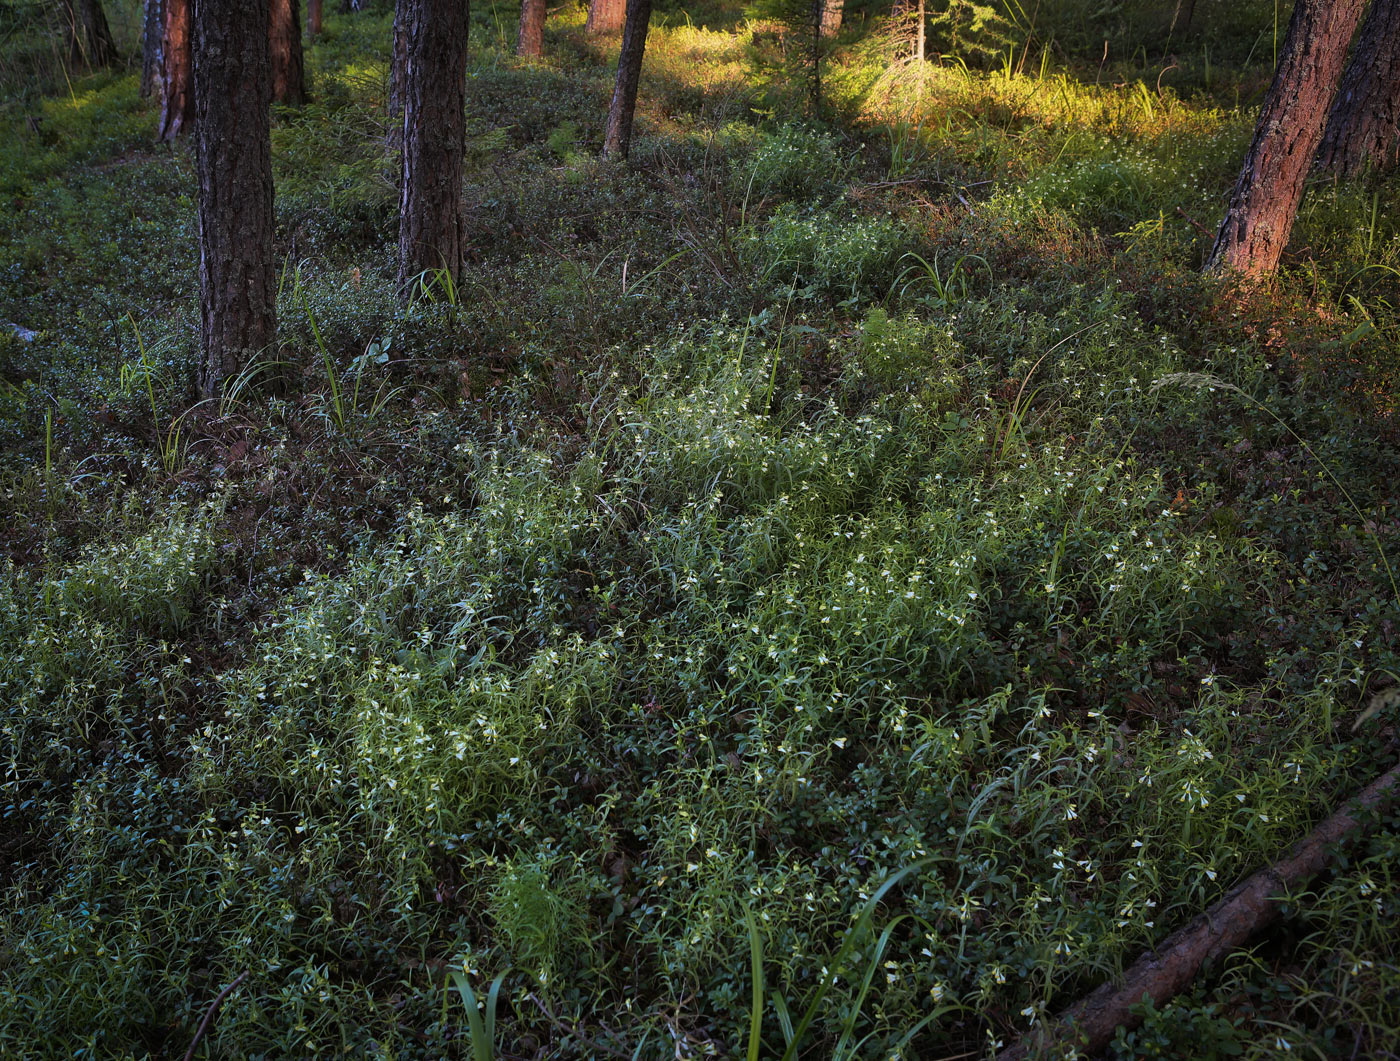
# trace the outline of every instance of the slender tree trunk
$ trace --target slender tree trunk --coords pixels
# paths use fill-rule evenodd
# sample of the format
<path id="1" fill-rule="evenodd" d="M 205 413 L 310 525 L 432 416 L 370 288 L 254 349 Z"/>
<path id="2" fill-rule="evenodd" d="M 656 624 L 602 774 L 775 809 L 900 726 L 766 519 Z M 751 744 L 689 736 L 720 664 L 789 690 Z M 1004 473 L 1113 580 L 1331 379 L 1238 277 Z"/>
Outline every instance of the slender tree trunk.
<path id="1" fill-rule="evenodd" d="M 139 93 L 145 99 L 158 93 L 161 72 L 161 46 L 163 35 L 163 22 L 164 8 L 162 0 L 144 0 L 143 12 L 142 59 L 142 70 Z"/>
<path id="2" fill-rule="evenodd" d="M 93 69 L 114 64 L 121 58 L 115 44 L 100 0 L 63 0 L 65 27 L 69 42 L 70 61 Z"/>
<path id="3" fill-rule="evenodd" d="M 307 7 L 307 28 L 309 37 L 312 41 L 322 33 L 323 17 L 323 0 L 308 0 Z"/>
<path id="4" fill-rule="evenodd" d="M 611 35 L 623 30 L 628 8 L 627 0 L 591 0 L 585 27 L 586 35 Z"/>
<path id="5" fill-rule="evenodd" d="M 1400 0 L 1372 0 L 1370 11 L 1364 23 L 1329 117 L 1318 157 L 1318 165 L 1345 177 L 1353 176 L 1369 160 L 1382 170 L 1396 166 L 1400 132 Z"/>
<path id="6" fill-rule="evenodd" d="M 158 138 L 163 141 L 175 140 L 194 121 L 195 113 L 192 74 L 192 49 L 191 0 L 163 0 L 163 32 L 160 52 L 161 62 L 160 87 L 161 109 Z"/>
<path id="7" fill-rule="evenodd" d="M 1297 0 L 1274 78 L 1241 173 L 1207 263 L 1207 271 L 1232 271 L 1254 279 L 1272 273 L 1283 255 L 1336 91 L 1348 48 L 1365 6 L 1365 0 Z"/>
<path id="8" fill-rule="evenodd" d="M 829 39 L 835 36 L 841 26 L 843 18 L 844 0 L 814 0 L 818 8 L 818 26 L 819 34 L 822 39 Z"/>
<path id="9" fill-rule="evenodd" d="M 628 0 L 616 81 L 608 115 L 604 138 L 603 153 L 604 158 L 628 157 L 641 71 L 653 0 Z"/>
<path id="10" fill-rule="evenodd" d="M 546 0 L 523 0 L 519 24 L 516 54 L 521 57 L 540 57 L 542 53 L 542 39 L 547 10 Z"/>
<path id="11" fill-rule="evenodd" d="M 916 59 L 921 64 L 926 61 L 926 0 L 918 0 L 917 11 Z"/>
<path id="12" fill-rule="evenodd" d="M 426 270 L 444 270 L 456 282 L 465 250 L 465 227 L 462 191 L 465 138 L 465 89 L 468 35 L 468 6 L 466 0 L 400 0 L 405 40 L 403 151 L 399 240 L 399 285 L 406 295 L 414 279 Z"/>
<path id="13" fill-rule="evenodd" d="M 270 0 L 268 29 L 270 43 L 273 102 L 295 107 L 307 102 L 299 0 Z"/>
<path id="14" fill-rule="evenodd" d="M 227 380 L 276 340 L 276 278 L 273 248 L 274 225 L 270 135 L 271 79 L 269 37 L 269 0 L 194 0 L 194 73 L 195 77 L 202 348 L 201 390 L 206 397 L 219 397 Z"/>

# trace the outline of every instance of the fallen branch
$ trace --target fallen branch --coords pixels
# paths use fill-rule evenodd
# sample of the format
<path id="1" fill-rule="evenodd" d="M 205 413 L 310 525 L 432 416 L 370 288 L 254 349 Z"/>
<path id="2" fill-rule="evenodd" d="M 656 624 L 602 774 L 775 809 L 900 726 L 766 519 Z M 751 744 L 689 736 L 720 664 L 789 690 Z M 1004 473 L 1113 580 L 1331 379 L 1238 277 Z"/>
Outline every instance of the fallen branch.
<path id="1" fill-rule="evenodd" d="M 220 992 L 208 1008 L 184 1057 L 184 1061 L 192 1061 L 198 1046 L 207 1032 L 220 1006 L 227 996 L 247 978 L 249 972 L 245 970 Z"/>
<path id="2" fill-rule="evenodd" d="M 1136 1028 L 1144 1019 L 1131 1010 L 1147 996 L 1159 1008 L 1189 986 L 1203 966 L 1236 950 L 1282 916 L 1278 897 L 1304 885 L 1326 867 L 1339 847 L 1344 849 L 1374 830 L 1379 816 L 1400 789 L 1400 768 L 1397 764 L 1297 844 L 1281 862 L 1252 874 L 1192 922 L 1167 937 L 1156 950 L 1145 953 L 1126 971 L 1121 984 L 1106 983 L 997 1056 L 997 1061 L 1011 1061 L 1048 1055 L 1057 1044 L 1069 1045 L 1092 1056 L 1107 1048 L 1119 1027 Z"/>

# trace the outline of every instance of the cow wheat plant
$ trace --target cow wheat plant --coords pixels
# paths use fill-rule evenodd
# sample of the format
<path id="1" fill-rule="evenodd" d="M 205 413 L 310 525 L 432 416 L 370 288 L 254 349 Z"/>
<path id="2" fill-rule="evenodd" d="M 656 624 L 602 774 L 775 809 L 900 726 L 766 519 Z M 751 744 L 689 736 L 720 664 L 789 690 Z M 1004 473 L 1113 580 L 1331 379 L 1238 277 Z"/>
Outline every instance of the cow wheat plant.
<path id="1" fill-rule="evenodd" d="M 930 62 L 892 66 L 861 44 L 888 12 L 853 8 L 822 53 L 823 108 L 811 111 L 782 39 L 736 4 L 658 9 L 647 45 L 630 160 L 598 162 L 617 40 L 585 33 L 582 7 L 551 11 L 539 61 L 512 55 L 515 7 L 472 5 L 463 178 L 465 264 L 398 283 L 396 157 L 385 152 L 393 5 L 326 6 L 323 31 L 305 48 L 312 103 L 277 110 L 273 144 L 277 263 L 286 263 L 276 343 L 252 354 L 216 401 L 197 401 L 201 330 L 194 152 L 153 143 L 156 104 L 138 95 L 138 4 L 106 0 L 125 66 L 65 70 L 59 30 L 36 52 L 33 5 L 0 2 L 0 181 L 7 212 L 0 239 L 0 1057 L 759 1058 L 995 1057 L 1198 915 L 1395 763 L 1398 645 L 1395 360 L 1400 252 L 1389 172 L 1310 190 L 1281 276 L 1251 291 L 1199 275 L 1269 74 L 1273 5 L 1205 3 L 1169 27 L 1156 4 L 1083 4 L 930 3 Z M 1382 1057 L 1400 1037 L 1400 838 L 1392 812 L 1329 873 L 1282 900 L 1279 926 L 1202 972 L 1179 997 L 1148 1002 L 1106 1049 L 1109 1057 Z"/>

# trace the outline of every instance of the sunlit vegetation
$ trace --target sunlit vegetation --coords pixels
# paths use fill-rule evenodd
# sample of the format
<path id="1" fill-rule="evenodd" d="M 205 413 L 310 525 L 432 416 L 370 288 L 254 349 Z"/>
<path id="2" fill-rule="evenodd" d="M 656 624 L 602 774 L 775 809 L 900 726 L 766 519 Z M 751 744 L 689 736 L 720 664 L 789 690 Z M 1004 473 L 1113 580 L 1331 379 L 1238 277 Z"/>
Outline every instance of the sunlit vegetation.
<path id="1" fill-rule="evenodd" d="M 0 2 L 0 446 L 1 1056 L 182 1057 L 215 995 L 243 972 L 198 1049 L 207 1057 L 776 1057 L 914 1058 L 986 1056 L 1110 976 L 1287 847 L 1395 760 L 1400 523 L 1394 390 L 1400 334 L 1397 178 L 1374 174 L 1309 190 L 1281 277 L 1252 293 L 1198 275 L 1269 78 L 1273 4 L 1205 3 L 1166 59 L 1154 5 L 1116 4 L 1106 50 L 1085 5 L 1061 4 L 1058 31 L 1010 4 L 994 35 L 912 65 L 874 7 L 849 7 L 815 108 L 782 24 L 757 11 L 661 7 L 652 23 L 630 162 L 598 159 L 617 43 L 584 37 L 582 7 L 552 13 L 540 62 L 513 58 L 516 5 L 473 4 L 466 177 L 471 257 L 457 285 L 426 276 L 407 305 L 395 296 L 395 170 L 385 151 L 390 14 L 327 6 L 324 34 L 306 51 L 312 102 L 275 116 L 280 340 L 212 402 L 194 400 L 199 321 L 190 147 L 153 145 L 154 113 L 130 70 L 87 75 L 34 45 L 36 5 Z M 1400 1038 L 1400 836 L 1395 817 L 1289 907 L 1283 926 L 1119 1038 L 1113 1057 L 1378 1057 Z M 134 4 L 108 3 L 127 53 L 140 29 Z"/>

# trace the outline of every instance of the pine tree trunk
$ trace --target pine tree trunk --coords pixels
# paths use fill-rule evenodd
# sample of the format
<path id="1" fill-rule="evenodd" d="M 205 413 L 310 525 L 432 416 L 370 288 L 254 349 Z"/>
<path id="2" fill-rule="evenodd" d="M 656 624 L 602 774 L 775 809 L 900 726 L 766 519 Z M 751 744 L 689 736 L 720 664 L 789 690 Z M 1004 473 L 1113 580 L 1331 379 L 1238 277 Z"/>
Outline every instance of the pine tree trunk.
<path id="1" fill-rule="evenodd" d="M 307 29 L 309 37 L 312 41 L 322 33 L 323 23 L 323 0 L 308 0 L 307 7 Z"/>
<path id="2" fill-rule="evenodd" d="M 926 0 L 918 0 L 917 11 L 918 22 L 916 40 L 916 60 L 921 64 L 926 61 Z"/>
<path id="3" fill-rule="evenodd" d="M 257 355 L 274 344 L 276 337 L 276 276 L 273 249 L 274 226 L 270 134 L 271 79 L 269 37 L 269 0 L 194 0 L 194 69 L 195 81 L 202 342 L 201 390 L 206 397 L 219 397 L 227 380 Z"/>
<path id="4" fill-rule="evenodd" d="M 627 0 L 591 0 L 585 27 L 586 35 L 608 35 L 615 34 L 623 30 L 628 8 Z"/>
<path id="5" fill-rule="evenodd" d="M 144 0 L 143 12 L 142 59 L 142 70 L 139 93 L 144 98 L 148 98 L 158 93 L 161 73 L 161 46 L 163 35 L 163 22 L 164 8 L 162 0 Z"/>
<path id="6" fill-rule="evenodd" d="M 273 101 L 294 108 L 307 102 L 299 0 L 269 0 L 269 31 Z"/>
<path id="7" fill-rule="evenodd" d="M 819 10 L 818 17 L 819 35 L 823 40 L 833 38 L 841 27 L 843 16 L 844 0 L 814 0 Z"/>
<path id="8" fill-rule="evenodd" d="M 465 250 L 465 225 L 462 192 L 465 139 L 465 89 L 468 34 L 468 6 L 465 0 L 400 0 L 405 41 L 403 152 L 399 239 L 399 285 L 406 295 L 413 281 L 423 272 L 443 270 L 456 282 Z"/>
<path id="9" fill-rule="evenodd" d="M 391 155 L 395 155 L 402 150 L 404 134 L 404 113 L 405 79 L 407 75 L 407 41 L 406 22 L 411 5 L 410 0 L 397 0 L 392 33 L 392 54 L 386 108 L 386 151 Z M 394 178 L 397 184 L 402 175 L 402 164 L 400 159 L 395 159 L 399 171 Z"/>
<path id="10" fill-rule="evenodd" d="M 1365 0 L 1297 0 L 1274 78 L 1242 170 L 1206 266 L 1208 271 L 1231 271 L 1252 279 L 1273 273 L 1285 249 L 1336 90 L 1348 48 L 1365 5 Z"/>
<path id="11" fill-rule="evenodd" d="M 1358 172 L 1368 160 L 1383 170 L 1396 166 L 1400 132 L 1400 0 L 1374 0 L 1360 33 L 1328 120 L 1317 162 L 1319 166 L 1347 178 Z"/>
<path id="12" fill-rule="evenodd" d="M 629 151 L 641 70 L 652 5 L 652 0 L 628 0 L 616 81 L 608 115 L 604 138 L 603 153 L 604 158 L 626 158 Z"/>
<path id="13" fill-rule="evenodd" d="M 115 44 L 100 0 L 63 0 L 65 27 L 69 42 L 70 62 L 94 69 L 114 64 L 121 58 Z"/>
<path id="14" fill-rule="evenodd" d="M 516 54 L 521 57 L 540 57 L 542 53 L 542 44 L 543 30 L 547 11 L 546 0 L 523 0 L 519 24 Z"/>
<path id="15" fill-rule="evenodd" d="M 164 0 L 162 44 L 160 51 L 161 63 L 160 86 L 161 109 L 158 138 L 163 141 L 175 140 L 194 121 L 195 113 L 192 74 L 192 49 L 191 0 Z"/>

